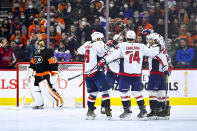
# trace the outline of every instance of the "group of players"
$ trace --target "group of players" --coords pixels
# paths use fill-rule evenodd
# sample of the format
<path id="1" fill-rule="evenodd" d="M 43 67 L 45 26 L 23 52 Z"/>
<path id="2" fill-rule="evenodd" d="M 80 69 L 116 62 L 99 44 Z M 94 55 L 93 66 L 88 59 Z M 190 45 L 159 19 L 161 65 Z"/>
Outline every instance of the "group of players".
<path id="1" fill-rule="evenodd" d="M 136 43 L 136 35 L 134 31 L 130 30 L 126 32 L 126 42 L 123 42 L 122 36 L 118 35 L 114 35 L 114 40 L 110 41 L 106 44 L 103 42 L 104 38 L 103 34 L 99 32 L 94 32 L 92 35 L 92 41 L 88 41 L 77 50 L 79 54 L 85 54 L 85 71 L 87 76 L 85 80 L 86 82 L 87 90 L 89 94 L 88 101 L 88 106 L 87 119 L 94 119 L 96 116 L 94 110 L 97 108 L 94 106 L 98 92 L 102 92 L 102 104 L 101 113 L 105 114 L 110 119 L 112 115 L 111 113 L 110 104 L 109 90 L 114 87 L 115 81 L 118 81 L 119 85 L 118 89 L 122 103 L 124 112 L 119 116 L 121 120 L 122 119 L 128 119 L 132 113 L 131 108 L 131 100 L 128 92 L 131 90 L 133 97 L 135 97 L 140 110 L 140 113 L 136 116 L 140 119 L 161 119 L 168 119 L 170 108 L 169 104 L 169 100 L 166 93 L 166 76 L 169 75 L 168 61 L 167 56 L 165 49 L 163 37 L 156 33 L 152 33 L 147 36 L 148 45 L 146 46 L 141 43 Z M 149 63 L 150 75 L 148 84 L 148 88 L 151 112 L 148 115 L 145 106 L 143 97 L 141 93 L 142 89 L 142 82 L 141 78 L 142 74 L 142 68 L 143 56 L 149 56 Z M 104 71 L 106 70 L 106 76 Z"/>
<path id="2" fill-rule="evenodd" d="M 112 116 L 110 104 L 110 96 L 109 92 L 111 88 L 114 88 L 115 81 L 118 81 L 119 86 L 118 89 L 123 107 L 123 113 L 119 117 L 124 120 L 129 118 L 132 113 L 131 108 L 131 100 L 129 94 L 130 89 L 134 98 L 135 97 L 140 110 L 140 113 L 136 116 L 140 119 L 168 119 L 170 112 L 169 99 L 166 92 L 167 85 L 166 84 L 166 78 L 169 73 L 169 66 L 163 37 L 156 33 L 152 33 L 146 37 L 149 44 L 136 43 L 136 35 L 134 31 L 130 30 L 126 32 L 126 42 L 123 42 L 123 39 L 121 35 L 115 35 L 113 40 L 109 41 L 105 45 L 104 40 L 104 35 L 99 32 L 94 32 L 91 36 L 93 41 L 88 41 L 78 48 L 76 53 L 79 54 L 84 55 L 85 61 L 85 79 L 87 90 L 89 94 L 87 102 L 88 108 L 87 115 L 87 119 L 94 119 L 97 115 L 93 112 L 96 108 L 95 105 L 96 97 L 100 91 L 102 95 L 101 113 L 106 115 L 109 120 Z M 43 108 L 44 102 L 42 96 L 43 92 L 57 107 L 61 107 L 63 104 L 63 100 L 56 90 L 53 82 L 57 80 L 58 74 L 58 65 L 53 54 L 49 49 L 45 48 L 45 43 L 41 40 L 36 41 L 36 51 L 32 58 L 27 77 L 30 81 L 33 75 L 35 79 L 34 86 L 31 91 L 34 102 L 33 108 L 38 109 Z M 142 82 L 141 78 L 142 74 L 142 64 L 144 55 L 148 57 L 150 75 L 147 89 L 149 94 L 149 99 L 151 112 L 148 115 L 144 103 L 144 99 L 141 93 L 142 89 Z"/>

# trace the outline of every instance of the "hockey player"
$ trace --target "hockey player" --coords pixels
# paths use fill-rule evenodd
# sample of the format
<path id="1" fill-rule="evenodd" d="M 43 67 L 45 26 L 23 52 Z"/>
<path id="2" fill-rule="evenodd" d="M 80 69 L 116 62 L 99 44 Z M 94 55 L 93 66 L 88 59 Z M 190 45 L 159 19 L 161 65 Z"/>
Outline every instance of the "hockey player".
<path id="1" fill-rule="evenodd" d="M 32 58 L 30 64 L 29 70 L 27 76 L 29 80 L 30 80 L 32 76 L 36 77 L 35 78 L 34 85 L 33 89 L 32 87 L 31 90 L 32 96 L 34 100 L 33 106 L 32 104 L 33 109 L 42 109 L 44 104 L 43 98 L 42 94 L 45 94 L 52 102 L 56 104 L 57 107 L 61 107 L 63 104 L 63 100 L 54 87 L 54 86 L 51 82 L 51 81 L 55 81 L 54 79 L 58 80 L 57 79 L 58 63 L 51 50 L 46 48 L 43 40 L 38 40 L 35 45 L 36 49 Z M 34 76 L 34 72 L 35 72 L 35 76 Z"/>
<path id="2" fill-rule="evenodd" d="M 102 94 L 102 106 L 105 107 L 105 113 L 109 120 L 111 118 L 112 114 L 111 115 L 110 103 L 110 99 L 108 90 L 110 89 L 105 78 L 105 75 L 103 71 L 99 70 L 97 70 L 96 66 L 98 61 L 97 60 L 98 57 L 103 57 L 105 51 L 104 47 L 103 38 L 103 34 L 99 32 L 95 32 L 90 36 L 92 37 L 92 41 L 88 41 L 83 44 L 77 51 L 80 54 L 85 55 L 85 72 L 89 72 L 85 74 L 86 76 L 85 80 L 87 88 L 87 93 L 88 91 L 89 95 L 87 103 L 88 106 L 87 119 L 94 119 L 96 116 L 94 112 L 94 110 L 97 108 L 94 106 L 98 92 L 101 92 Z"/>
<path id="3" fill-rule="evenodd" d="M 115 80 L 116 81 L 118 82 L 118 78 L 119 68 L 120 60 L 116 60 L 118 61 L 115 61 L 111 63 L 110 62 L 107 66 L 107 70 L 106 77 L 107 82 L 111 89 L 114 89 Z M 121 35 L 117 34 L 112 38 L 114 39 L 110 41 L 105 45 L 108 46 L 109 50 L 106 54 L 107 55 L 111 54 L 112 52 L 118 48 L 118 44 L 120 43 L 120 45 L 123 41 L 123 39 Z M 105 114 L 105 108 L 102 107 L 102 104 L 101 106 L 101 114 Z M 118 83 L 117 84 L 116 86 L 118 86 Z"/>
<path id="4" fill-rule="evenodd" d="M 170 109 L 169 103 L 169 99 L 167 100 L 167 97 L 165 92 L 167 87 L 166 82 L 166 75 L 169 75 L 170 71 L 168 68 L 168 61 L 165 49 L 163 38 L 162 36 L 156 33 L 151 33 L 148 37 L 148 44 L 149 48 L 153 48 L 159 51 L 160 53 L 159 55 L 153 58 L 148 58 L 150 74 L 148 85 L 147 89 L 149 93 L 149 100 L 151 112 L 148 114 L 148 118 L 151 119 L 168 119 L 168 117 Z M 167 102 L 165 104 L 165 99 Z"/>
<path id="5" fill-rule="evenodd" d="M 130 99 L 128 92 L 130 88 L 131 85 L 132 87 L 132 93 L 135 98 L 140 109 L 140 113 L 136 116 L 141 119 L 142 119 L 146 118 L 147 114 L 146 107 L 145 109 L 144 101 L 143 97 L 141 93 L 142 89 L 142 83 L 141 79 L 142 73 L 142 64 L 143 56 L 152 56 L 152 57 L 158 54 L 160 52 L 153 50 L 155 49 L 150 49 L 143 44 L 137 43 L 135 43 L 136 37 L 136 35 L 134 31 L 129 30 L 126 34 L 126 38 L 127 42 L 122 42 L 124 43 L 120 44 L 118 50 L 113 52 L 112 54 L 105 57 L 105 59 L 104 59 L 97 64 L 100 66 L 105 62 L 101 62 L 103 61 L 107 62 L 107 63 L 115 59 L 119 58 L 123 58 L 120 62 L 120 70 L 119 77 L 120 75 L 119 82 L 119 90 L 124 111 L 120 116 L 121 119 L 128 119 L 130 116 L 132 112 L 130 108 L 131 104 Z"/>

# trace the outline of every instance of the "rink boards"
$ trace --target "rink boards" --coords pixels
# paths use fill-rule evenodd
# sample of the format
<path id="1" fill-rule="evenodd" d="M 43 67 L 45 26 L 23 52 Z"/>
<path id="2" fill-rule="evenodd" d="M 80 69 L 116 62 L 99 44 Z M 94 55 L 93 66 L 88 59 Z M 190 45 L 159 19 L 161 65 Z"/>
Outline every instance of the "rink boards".
<path id="1" fill-rule="evenodd" d="M 184 69 L 181 69 L 177 70 L 173 70 L 171 75 L 169 78 L 168 89 L 168 93 L 170 97 L 170 104 L 173 105 L 197 105 L 197 70 L 193 69 L 183 70 Z M 16 105 L 16 89 L 17 85 L 16 78 L 16 71 L 14 70 L 4 71 L 6 70 L 0 70 L 0 105 Z M 66 91 L 66 93 L 72 94 L 74 95 L 70 97 L 74 97 L 74 102 L 81 103 L 82 103 L 82 97 L 79 97 L 74 94 L 82 93 L 81 90 L 72 90 L 72 87 L 77 87 L 81 88 L 77 82 L 72 82 L 72 84 L 70 84 L 70 87 L 66 87 L 62 89 L 60 89 Z M 145 98 L 145 102 L 147 106 L 148 104 L 148 95 L 146 91 L 149 73 L 148 70 L 143 70 L 142 83 L 143 81 L 143 92 L 142 92 Z M 110 92 L 111 100 L 111 105 L 117 105 L 117 106 L 121 105 L 121 103 L 117 89 L 115 89 Z M 97 98 L 96 105 L 100 105 L 101 101 L 101 98 Z M 134 105 L 136 105 L 136 102 L 134 98 L 131 98 L 133 106 Z M 31 103 L 33 100 L 32 98 L 28 98 L 25 100 Z M 74 74 L 70 74 L 71 77 Z M 87 98 L 87 94 L 86 92 L 86 96 Z"/>

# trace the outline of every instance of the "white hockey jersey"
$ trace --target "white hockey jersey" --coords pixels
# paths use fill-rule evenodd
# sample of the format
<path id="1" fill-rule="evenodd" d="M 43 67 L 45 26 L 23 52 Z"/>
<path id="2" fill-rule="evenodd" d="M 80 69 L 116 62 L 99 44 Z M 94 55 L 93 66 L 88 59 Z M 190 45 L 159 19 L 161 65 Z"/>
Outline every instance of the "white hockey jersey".
<path id="1" fill-rule="evenodd" d="M 155 72 L 155 73 L 158 72 L 163 72 L 163 67 L 167 67 L 164 69 L 167 70 L 168 68 L 168 62 L 167 55 L 165 51 L 161 51 L 160 54 L 159 54 L 153 58 L 149 57 L 148 60 L 149 65 L 149 69 L 152 73 Z M 160 47 L 156 45 L 154 45 L 150 47 L 150 49 L 154 49 L 160 51 Z M 161 49 L 163 48 L 162 46 Z"/>
<path id="2" fill-rule="evenodd" d="M 153 57 L 160 53 L 158 52 L 160 51 L 153 49 L 155 48 L 151 49 L 147 47 L 143 44 L 139 43 L 134 43 L 122 42 L 124 43 L 120 44 L 118 50 L 113 52 L 113 53 L 108 56 L 105 57 L 107 63 L 115 59 L 119 58 L 123 58 L 124 59 L 120 61 L 120 75 L 127 75 L 131 74 L 132 77 L 134 73 L 140 76 L 142 72 L 142 66 L 143 56 L 148 56 Z"/>
<path id="3" fill-rule="evenodd" d="M 108 66 L 109 70 L 113 72 L 114 73 L 118 74 L 119 72 L 120 64 L 120 60 L 116 60 L 116 61 L 109 63 Z M 107 53 L 107 55 L 111 55 L 112 53 L 118 49 L 117 47 L 117 49 L 113 48 L 111 48 Z M 117 46 L 118 48 L 118 45 Z"/>
<path id="4" fill-rule="evenodd" d="M 97 57 L 103 57 L 105 51 L 104 47 L 104 43 L 101 41 L 93 42 L 93 43 L 90 41 L 86 41 L 88 42 L 85 42 L 82 46 L 77 49 L 79 50 L 77 50 L 79 54 L 83 55 L 84 53 L 85 57 L 85 72 L 91 71 L 92 69 L 91 73 L 89 74 L 95 73 L 93 72 L 97 71 L 96 67 L 95 70 L 93 70 L 92 70 L 95 66 L 96 66 L 98 62 Z"/>

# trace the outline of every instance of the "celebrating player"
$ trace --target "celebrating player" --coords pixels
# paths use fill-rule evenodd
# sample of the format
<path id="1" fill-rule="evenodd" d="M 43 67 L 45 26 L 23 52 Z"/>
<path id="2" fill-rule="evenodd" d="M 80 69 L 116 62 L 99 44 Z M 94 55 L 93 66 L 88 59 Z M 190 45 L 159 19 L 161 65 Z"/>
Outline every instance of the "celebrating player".
<path id="1" fill-rule="evenodd" d="M 108 91 L 110 88 L 107 83 L 104 72 L 100 70 L 97 70 L 96 66 L 98 61 L 97 60 L 98 57 L 103 57 L 105 52 L 103 40 L 103 34 L 99 32 L 95 32 L 90 36 L 92 37 L 92 41 L 88 41 L 86 42 L 77 50 L 79 54 L 84 54 L 85 56 L 85 72 L 87 72 L 89 73 L 86 73 L 86 77 L 85 79 L 87 87 L 87 92 L 89 93 L 88 102 L 87 101 L 88 106 L 87 119 L 94 119 L 96 116 L 94 112 L 94 111 L 96 108 L 94 105 L 95 103 L 98 92 L 98 91 L 102 93 L 102 105 L 105 109 L 105 113 L 108 118 L 110 119 L 112 115 L 111 116 L 110 101 L 109 93 Z"/>
<path id="2" fill-rule="evenodd" d="M 143 119 L 147 116 L 147 112 L 144 104 L 144 100 L 142 94 L 141 95 L 142 85 L 141 77 L 142 75 L 142 64 L 143 56 L 152 56 L 152 57 L 158 54 L 159 52 L 152 49 L 150 49 L 143 44 L 137 43 L 135 43 L 136 37 L 136 35 L 134 31 L 129 30 L 126 34 L 126 36 L 127 42 L 123 42 L 122 44 L 119 44 L 119 47 L 117 51 L 115 51 L 110 55 L 106 56 L 103 60 L 107 63 L 115 59 L 119 58 L 123 58 L 120 62 L 120 71 L 119 76 L 120 74 L 119 83 L 119 90 L 124 111 L 120 116 L 121 119 L 128 119 L 130 116 L 132 112 L 130 108 L 131 104 L 130 99 L 128 92 L 130 88 L 131 85 L 132 87 L 132 93 L 135 98 L 140 109 L 140 112 L 137 117 L 141 119 L 142 118 Z M 99 62 L 99 65 L 102 65 L 103 62 Z"/>
<path id="3" fill-rule="evenodd" d="M 165 48 L 162 36 L 156 33 L 151 33 L 148 37 L 148 44 L 149 48 L 153 48 L 159 50 L 157 51 L 162 52 L 159 55 L 153 58 L 148 58 L 150 74 L 148 85 L 147 89 L 149 93 L 149 100 L 151 112 L 148 114 L 148 118 L 151 119 L 168 119 L 169 113 L 170 112 L 169 99 L 167 100 L 166 93 L 165 93 L 167 85 L 166 84 L 166 74 L 169 75 L 168 64 L 167 56 L 166 55 Z M 165 100 L 168 101 L 165 104 Z"/>
<path id="4" fill-rule="evenodd" d="M 29 81 L 34 74 L 34 70 L 35 72 L 35 78 L 34 87 L 32 88 L 31 89 L 32 96 L 34 100 L 33 106 L 32 104 L 33 109 L 42 109 L 44 104 L 43 98 L 42 94 L 44 94 L 54 103 L 55 103 L 57 107 L 61 107 L 63 104 L 63 100 L 54 87 L 54 84 L 50 83 L 53 81 L 57 80 L 57 78 L 58 72 L 57 74 L 58 68 L 58 64 L 55 57 L 54 58 L 53 52 L 45 47 L 45 44 L 43 40 L 38 40 L 35 45 L 36 49 L 32 58 L 31 61 L 27 76 Z"/>

